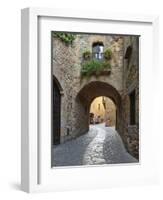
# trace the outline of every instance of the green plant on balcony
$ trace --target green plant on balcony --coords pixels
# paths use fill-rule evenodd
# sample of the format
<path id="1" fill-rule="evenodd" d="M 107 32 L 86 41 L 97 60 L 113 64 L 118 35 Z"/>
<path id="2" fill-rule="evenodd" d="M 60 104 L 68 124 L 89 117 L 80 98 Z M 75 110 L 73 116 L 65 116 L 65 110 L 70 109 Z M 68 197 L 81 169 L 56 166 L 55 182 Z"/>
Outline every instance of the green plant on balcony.
<path id="1" fill-rule="evenodd" d="M 81 71 L 81 75 L 84 76 L 88 76 L 86 77 L 93 75 L 99 76 L 101 74 L 105 74 L 106 71 L 107 73 L 110 72 L 111 68 L 110 62 L 109 61 L 105 61 L 104 59 L 104 61 L 93 59 L 89 61 L 88 61 L 84 63 L 83 63 Z"/>
<path id="2" fill-rule="evenodd" d="M 83 57 L 86 61 L 87 60 L 91 58 L 91 53 L 88 49 L 87 51 L 83 52 Z"/>
<path id="3" fill-rule="evenodd" d="M 76 37 L 75 34 L 67 33 L 58 32 L 54 32 L 53 31 L 52 36 L 58 38 L 67 45 L 68 45 L 72 44 Z"/>
<path id="4" fill-rule="evenodd" d="M 111 49 L 107 49 L 104 53 L 104 58 L 107 60 L 111 60 L 112 56 L 112 52 Z"/>

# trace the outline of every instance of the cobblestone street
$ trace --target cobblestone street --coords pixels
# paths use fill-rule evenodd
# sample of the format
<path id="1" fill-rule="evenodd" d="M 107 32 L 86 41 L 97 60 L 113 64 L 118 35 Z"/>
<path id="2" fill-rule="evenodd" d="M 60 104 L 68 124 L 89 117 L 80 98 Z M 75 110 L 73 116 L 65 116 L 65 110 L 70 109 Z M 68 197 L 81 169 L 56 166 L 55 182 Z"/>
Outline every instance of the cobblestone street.
<path id="1" fill-rule="evenodd" d="M 99 124 L 97 125 L 91 125 L 88 133 L 70 141 L 67 141 L 66 143 L 55 146 L 53 150 L 54 151 L 53 156 L 53 166 L 71 166 L 86 165 L 109 164 L 124 163 L 128 163 L 139 162 L 127 152 L 120 137 L 116 131 L 111 127 L 105 127 L 104 124 Z"/>

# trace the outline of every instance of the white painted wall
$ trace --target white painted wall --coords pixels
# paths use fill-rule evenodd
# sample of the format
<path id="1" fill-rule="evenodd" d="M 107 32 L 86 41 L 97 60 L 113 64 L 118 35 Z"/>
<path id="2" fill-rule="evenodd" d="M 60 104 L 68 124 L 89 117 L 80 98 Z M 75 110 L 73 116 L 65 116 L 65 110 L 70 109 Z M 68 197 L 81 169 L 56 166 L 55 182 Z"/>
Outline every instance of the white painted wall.
<path id="1" fill-rule="evenodd" d="M 114 12 L 140 13 L 143 14 L 160 14 L 160 44 L 163 44 L 163 9 L 162 0 L 134 0 L 136 1 L 126 0 L 121 1 L 119 0 L 96 0 L 92 1 L 84 0 L 40 0 L 3 0 L 0 4 L 0 19 L 1 23 L 0 38 L 0 88 L 1 95 L 0 102 L 0 125 L 1 129 L 0 133 L 1 137 L 0 142 L 0 199 L 4 200 L 9 199 L 24 200 L 29 199 L 33 200 L 68 199 L 115 199 L 123 199 L 127 200 L 129 199 L 136 200 L 144 198 L 150 200 L 156 199 L 158 200 L 163 199 L 163 193 L 161 189 L 163 187 L 163 183 L 159 186 L 147 187 L 110 189 L 101 191 L 69 192 L 60 193 L 32 194 L 27 194 L 20 191 L 20 112 L 20 9 L 28 6 L 43 7 L 66 8 L 98 10 L 99 9 Z M 155 105 L 156 125 L 156 131 L 163 133 L 160 129 L 161 120 L 160 116 L 163 116 L 160 113 L 161 109 L 159 104 L 163 101 L 162 94 L 158 99 L 157 105 Z M 160 47 L 160 58 L 163 53 L 163 47 Z M 161 78 L 163 70 L 162 70 L 159 73 Z M 163 141 L 162 133 L 160 141 Z M 160 60 L 163 67 L 163 62 L 161 58 Z M 163 170 L 163 162 L 161 162 L 162 168 Z M 161 177 L 163 178 L 162 173 Z M 163 156 L 161 156 L 162 160 Z"/>

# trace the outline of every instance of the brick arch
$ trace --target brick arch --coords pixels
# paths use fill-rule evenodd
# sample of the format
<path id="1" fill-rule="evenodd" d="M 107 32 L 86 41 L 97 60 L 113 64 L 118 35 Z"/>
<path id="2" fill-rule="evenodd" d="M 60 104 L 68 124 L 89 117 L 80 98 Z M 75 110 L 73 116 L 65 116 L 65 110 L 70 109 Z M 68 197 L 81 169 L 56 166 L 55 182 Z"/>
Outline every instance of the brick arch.
<path id="1" fill-rule="evenodd" d="M 114 103 L 116 107 L 117 113 L 117 117 L 116 128 L 119 132 L 120 131 L 120 127 L 122 123 L 121 110 L 121 97 L 118 91 L 111 85 L 105 82 L 99 81 L 93 81 L 83 86 L 83 87 L 79 92 L 76 98 L 77 101 L 80 102 L 81 106 L 86 110 L 85 114 L 85 118 L 87 121 L 88 122 L 89 118 L 89 109 L 92 102 L 96 97 L 103 96 L 110 98 Z M 89 125 L 90 124 L 87 123 L 84 124 L 87 124 L 87 130 Z M 81 115 L 82 117 L 82 114 Z M 83 116 L 84 118 L 84 115 Z"/>

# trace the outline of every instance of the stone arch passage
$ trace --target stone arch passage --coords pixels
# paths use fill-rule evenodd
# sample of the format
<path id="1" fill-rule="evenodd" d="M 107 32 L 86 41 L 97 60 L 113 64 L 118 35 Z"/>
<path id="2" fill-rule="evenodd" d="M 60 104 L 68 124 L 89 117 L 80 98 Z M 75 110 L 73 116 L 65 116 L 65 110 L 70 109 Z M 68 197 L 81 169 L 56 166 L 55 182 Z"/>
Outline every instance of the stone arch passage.
<path id="1" fill-rule="evenodd" d="M 116 114 L 116 129 L 120 134 L 121 127 L 121 123 L 122 119 L 121 114 L 121 97 L 118 91 L 111 85 L 105 82 L 99 81 L 93 81 L 84 86 L 79 92 L 76 99 L 79 105 L 79 101 L 80 103 L 80 107 L 82 107 L 82 109 L 79 109 L 79 113 L 80 111 L 81 110 L 86 112 L 84 113 L 82 113 L 82 112 L 78 114 L 79 118 L 78 120 L 79 122 L 82 117 L 82 124 L 78 125 L 83 127 L 80 127 L 79 130 L 83 130 L 84 133 L 84 130 L 89 130 L 89 111 L 91 103 L 96 97 L 103 96 L 109 97 L 115 104 L 117 113 Z M 85 120 L 84 127 L 83 125 L 83 120 Z M 82 134 L 82 133 L 83 132 L 79 133 Z"/>

